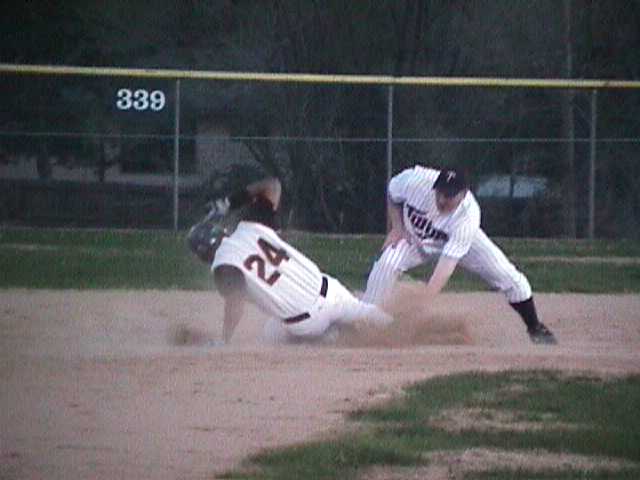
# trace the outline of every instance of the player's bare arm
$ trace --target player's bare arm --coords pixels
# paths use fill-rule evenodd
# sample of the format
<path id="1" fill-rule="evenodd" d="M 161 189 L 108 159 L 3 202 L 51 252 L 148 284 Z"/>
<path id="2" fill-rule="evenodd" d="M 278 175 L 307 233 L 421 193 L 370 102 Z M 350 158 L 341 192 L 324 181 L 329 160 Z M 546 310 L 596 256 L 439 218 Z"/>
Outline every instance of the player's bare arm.
<path id="1" fill-rule="evenodd" d="M 458 262 L 457 259 L 443 255 L 441 255 L 425 288 L 425 300 L 428 302 L 441 292 L 448 282 L 456 267 Z"/>
<path id="2" fill-rule="evenodd" d="M 229 343 L 237 326 L 244 315 L 246 301 L 243 295 L 235 293 L 225 296 L 223 327 L 223 340 L 225 344 Z"/>
<path id="3" fill-rule="evenodd" d="M 382 251 L 389 246 L 396 246 L 398 242 L 404 238 L 407 238 L 407 234 L 402 217 L 402 204 L 393 202 L 391 198 L 387 198 L 387 216 L 389 224 L 388 227 L 388 232 L 382 247 Z"/>
<path id="4" fill-rule="evenodd" d="M 237 326 L 244 315 L 246 301 L 245 296 L 246 287 L 244 278 L 242 274 L 237 268 L 230 265 L 221 265 L 214 270 L 214 279 L 217 290 L 223 297 L 225 301 L 224 307 L 223 328 L 223 340 L 225 344 L 229 343 Z"/>

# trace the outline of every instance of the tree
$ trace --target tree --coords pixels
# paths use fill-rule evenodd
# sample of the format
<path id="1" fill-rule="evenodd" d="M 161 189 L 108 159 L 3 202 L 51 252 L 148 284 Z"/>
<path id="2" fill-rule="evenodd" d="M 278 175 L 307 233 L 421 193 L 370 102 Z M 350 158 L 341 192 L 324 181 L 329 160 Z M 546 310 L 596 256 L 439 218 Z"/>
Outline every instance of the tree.
<path id="1" fill-rule="evenodd" d="M 377 2 L 349 2 L 345 0 L 215 0 L 210 2 L 159 0 L 152 5 L 118 0 L 102 4 L 73 0 L 60 4 L 10 2 L 0 22 L 5 36 L 0 57 L 7 62 L 240 71 L 395 75 L 400 76 L 460 76 L 640 78 L 639 2 L 564 0 L 562 15 L 557 0 L 537 0 L 530 2 L 444 0 Z M 240 137 L 265 172 L 285 177 L 292 222 L 301 227 L 349 231 L 384 229 L 385 136 L 387 88 L 381 87 L 215 82 L 202 81 L 183 87 L 182 107 L 187 126 L 212 116 L 224 123 L 233 136 Z M 568 142 L 563 153 L 554 145 L 508 143 L 511 137 L 575 138 L 587 122 L 581 99 L 568 92 L 560 102 L 554 90 L 420 88 L 394 88 L 394 136 L 421 140 L 394 144 L 394 169 L 414 163 L 465 163 L 478 172 L 517 172 L 526 161 L 528 173 L 545 173 L 572 199 L 579 199 L 582 170 L 581 149 Z M 50 79 L 40 82 L 30 79 L 28 91 L 18 84 L 3 89 L 3 103 L 10 111 L 0 121 L 16 129 L 33 129 L 34 104 L 43 127 L 62 124 L 54 110 L 39 107 L 64 98 L 66 131 L 110 131 L 112 111 L 97 102 L 112 96 L 114 84 L 85 81 L 58 89 Z M 620 108 L 611 95 L 601 95 L 599 103 L 599 129 L 613 123 Z M 49 139 L 38 147 L 22 141 L 24 150 L 52 152 L 69 148 L 61 141 Z M 570 200 L 563 214 L 569 237 L 577 234 L 575 200 Z M 105 172 L 104 145 L 86 146 L 99 170 Z M 432 137 L 497 138 L 499 142 L 423 141 Z M 613 153 L 598 158 L 602 172 L 612 171 Z M 638 116 L 630 115 L 625 124 L 630 136 L 637 135 Z M 134 119 L 126 127 L 142 129 Z M 552 159 L 544 163 L 532 159 L 542 157 Z M 41 160 L 43 176 L 49 167 Z M 611 207 L 618 200 L 610 196 Z M 344 139 L 333 142 L 317 139 Z M 278 138 L 268 142 L 261 137 Z"/>

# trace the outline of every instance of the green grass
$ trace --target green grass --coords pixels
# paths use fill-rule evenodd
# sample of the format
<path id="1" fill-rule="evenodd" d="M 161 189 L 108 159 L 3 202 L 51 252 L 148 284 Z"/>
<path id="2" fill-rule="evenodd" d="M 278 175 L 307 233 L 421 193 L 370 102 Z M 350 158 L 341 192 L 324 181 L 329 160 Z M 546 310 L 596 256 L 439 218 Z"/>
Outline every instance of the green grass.
<path id="1" fill-rule="evenodd" d="M 535 291 L 544 292 L 609 293 L 632 293 L 640 291 L 640 263 L 628 264 L 602 261 L 591 263 L 583 262 L 590 257 L 595 259 L 608 258 L 615 259 L 640 257 L 640 242 L 628 240 L 612 241 L 605 240 L 531 239 L 510 239 L 500 238 L 495 241 L 527 276 Z M 379 252 L 384 237 L 377 235 L 367 235 L 347 237 L 336 237 L 295 232 L 287 235 L 288 240 L 320 265 L 328 273 L 339 278 L 352 289 L 363 289 L 366 283 L 366 276 Z M 457 269 L 447 287 L 448 291 L 482 291 L 488 288 L 483 281 L 461 269 Z M 424 281 L 430 274 L 432 266 L 424 266 L 409 272 L 407 277 Z M 564 261 L 560 262 L 545 257 L 574 258 L 576 263 Z"/>
<path id="2" fill-rule="evenodd" d="M 499 238 L 494 240 L 507 254 L 522 257 L 529 257 L 553 255 L 573 257 L 640 257 L 640 242 L 628 239 L 615 240 L 615 241 L 602 239 L 592 240 L 548 239 L 531 239 Z"/>
<path id="3" fill-rule="evenodd" d="M 197 289 L 213 288 L 208 268 L 189 253 L 186 245 L 184 232 L 148 231 L 119 231 L 0 229 L 0 287 L 49 288 Z M 577 260 L 592 257 L 640 257 L 640 243 L 627 240 L 615 242 L 601 241 L 498 239 L 498 243 L 528 277 L 536 292 L 572 292 L 593 293 L 640 292 L 640 263 L 621 264 L 612 262 L 588 263 Z M 368 272 L 376 257 L 383 239 L 381 235 L 333 236 L 286 231 L 283 237 L 314 260 L 326 272 L 338 278 L 352 289 L 364 289 Z M 446 289 L 450 291 L 487 290 L 486 284 L 458 268 Z M 427 279 L 430 272 L 428 265 L 408 273 L 413 279 Z M 575 262 L 559 262 L 545 258 L 554 256 L 576 258 Z M 545 257 L 542 262 L 534 257 Z"/>
<path id="4" fill-rule="evenodd" d="M 0 279 L 0 287 L 71 289 L 111 288 L 134 289 L 209 289 L 212 284 L 207 267 L 190 254 L 186 247 L 184 234 L 153 231 L 86 231 L 64 230 L 0 230 L 0 271 L 4 272 Z"/>
<path id="5" fill-rule="evenodd" d="M 407 389 L 405 396 L 382 406 L 353 413 L 349 419 L 361 425 L 355 432 L 325 441 L 265 452 L 247 459 L 246 470 L 226 473 L 222 478 L 273 479 L 345 479 L 361 477 L 368 468 L 380 465 L 391 467 L 419 467 L 428 464 L 425 454 L 435 451 L 460 451 L 473 448 L 488 448 L 519 452 L 545 450 L 549 452 L 608 457 L 637 463 L 639 465 L 614 474 L 600 470 L 585 471 L 576 466 L 559 471 L 549 469 L 541 472 L 513 471 L 502 466 L 492 473 L 472 473 L 465 478 L 479 479 L 498 478 L 552 478 L 556 479 L 597 478 L 637 478 L 640 473 L 640 418 L 637 414 L 640 404 L 640 377 L 634 376 L 612 380 L 605 380 L 583 376 L 568 377 L 548 371 L 514 372 L 498 373 L 469 373 L 437 378 L 418 383 Z M 452 409 L 472 409 L 485 412 L 488 419 L 496 412 L 511 414 L 503 423 L 529 421 L 543 425 L 541 429 L 478 429 L 452 432 L 434 426 L 431 420 Z"/>
<path id="6" fill-rule="evenodd" d="M 500 471 L 485 473 L 481 473 L 466 475 L 464 480 L 512 480 L 522 478 L 529 480 L 624 480 L 638 480 L 637 471 L 620 471 L 613 474 L 609 471 L 597 472 L 587 472 L 579 471 L 568 471 L 564 472 L 560 475 L 553 471 L 536 473 L 526 472 Z"/>

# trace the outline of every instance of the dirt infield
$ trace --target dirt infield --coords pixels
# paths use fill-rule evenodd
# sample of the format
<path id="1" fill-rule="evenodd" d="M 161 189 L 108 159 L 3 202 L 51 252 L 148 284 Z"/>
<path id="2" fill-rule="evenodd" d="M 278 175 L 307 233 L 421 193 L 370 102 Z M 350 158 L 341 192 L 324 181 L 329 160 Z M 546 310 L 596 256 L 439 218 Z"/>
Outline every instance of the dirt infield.
<path id="1" fill-rule="evenodd" d="M 436 375 L 471 370 L 494 371 L 513 368 L 552 368 L 570 371 L 594 371 L 608 376 L 640 371 L 640 295 L 537 295 L 540 314 L 560 339 L 557 347 L 531 346 L 518 319 L 498 293 L 443 294 L 427 313 L 411 313 L 410 284 L 400 293 L 406 316 L 386 332 L 358 332 L 331 346 L 272 346 L 262 340 L 263 318 L 254 310 L 240 326 L 230 347 L 208 347 L 205 342 L 220 335 L 221 302 L 217 295 L 204 292 L 0 290 L 0 479 L 205 479 L 237 465 L 245 456 L 265 448 L 308 440 L 343 428 L 343 412 L 394 396 L 408 383 Z"/>

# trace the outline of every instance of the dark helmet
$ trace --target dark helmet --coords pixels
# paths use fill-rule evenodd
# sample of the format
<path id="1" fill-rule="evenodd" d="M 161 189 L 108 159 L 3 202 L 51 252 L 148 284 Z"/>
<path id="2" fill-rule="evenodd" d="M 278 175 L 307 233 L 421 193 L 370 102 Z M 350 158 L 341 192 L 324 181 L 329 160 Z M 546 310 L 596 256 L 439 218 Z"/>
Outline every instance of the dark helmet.
<path id="1" fill-rule="evenodd" d="M 216 252 L 223 238 L 229 235 L 231 229 L 225 222 L 225 216 L 221 215 L 213 208 L 201 221 L 191 227 L 187 236 L 187 241 L 190 249 L 199 259 L 209 264 L 213 261 Z"/>
<path id="2" fill-rule="evenodd" d="M 433 188 L 447 197 L 453 197 L 461 191 L 469 188 L 469 182 L 465 170 L 453 168 L 448 168 L 441 171 L 434 184 Z"/>

